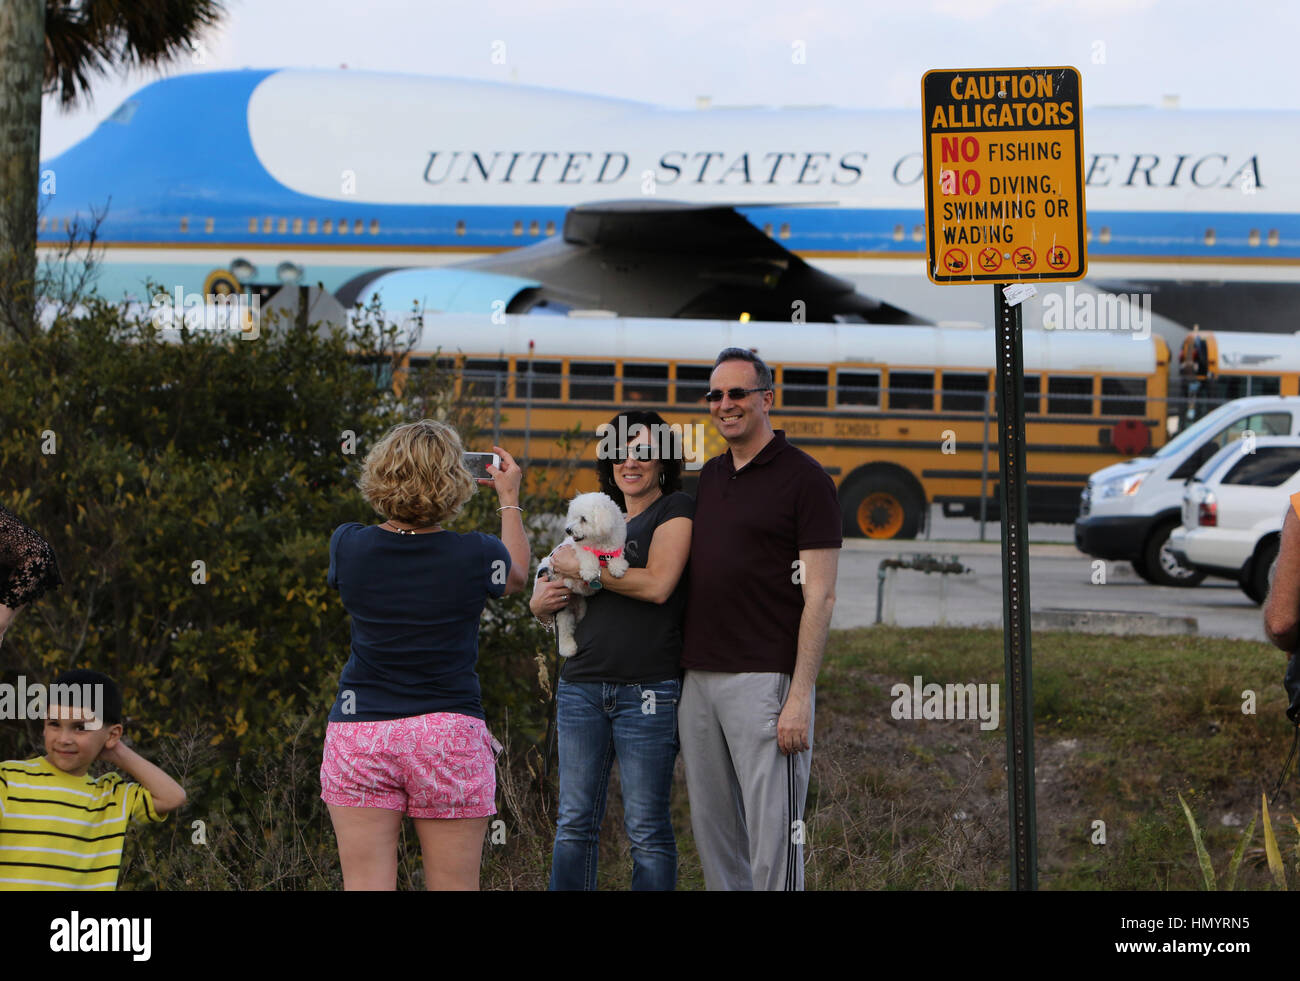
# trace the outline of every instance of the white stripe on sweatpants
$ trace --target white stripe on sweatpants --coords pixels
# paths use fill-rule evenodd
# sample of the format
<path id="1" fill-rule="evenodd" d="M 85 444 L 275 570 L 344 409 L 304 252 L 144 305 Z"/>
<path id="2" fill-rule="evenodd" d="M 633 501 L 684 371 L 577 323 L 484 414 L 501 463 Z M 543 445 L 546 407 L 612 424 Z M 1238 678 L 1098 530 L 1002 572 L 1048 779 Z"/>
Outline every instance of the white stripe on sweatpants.
<path id="1" fill-rule="evenodd" d="M 790 687 L 790 675 L 779 673 L 727 673 L 686 670 L 678 718 L 681 751 L 685 766 L 693 834 L 709 890 L 774 890 L 803 888 L 803 846 L 795 843 L 796 821 L 802 820 L 810 770 L 813 728 L 810 720 L 809 749 L 787 757 L 777 744 L 777 721 Z"/>

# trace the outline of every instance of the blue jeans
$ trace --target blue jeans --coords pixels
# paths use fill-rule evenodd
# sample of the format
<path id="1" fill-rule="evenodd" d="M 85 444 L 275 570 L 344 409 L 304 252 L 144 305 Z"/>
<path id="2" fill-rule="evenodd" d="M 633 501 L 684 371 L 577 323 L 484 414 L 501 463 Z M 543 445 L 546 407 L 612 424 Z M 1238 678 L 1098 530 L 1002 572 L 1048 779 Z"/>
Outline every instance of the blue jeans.
<path id="1" fill-rule="evenodd" d="M 681 681 L 676 679 L 644 685 L 558 682 L 557 717 L 560 784 L 557 829 L 549 888 L 553 890 L 596 890 L 599 829 L 604 817 L 611 764 L 618 759 L 624 808 L 624 821 L 633 860 L 632 890 L 673 890 L 676 882 L 677 852 L 670 816 L 670 790 L 677 751 L 677 713 Z"/>

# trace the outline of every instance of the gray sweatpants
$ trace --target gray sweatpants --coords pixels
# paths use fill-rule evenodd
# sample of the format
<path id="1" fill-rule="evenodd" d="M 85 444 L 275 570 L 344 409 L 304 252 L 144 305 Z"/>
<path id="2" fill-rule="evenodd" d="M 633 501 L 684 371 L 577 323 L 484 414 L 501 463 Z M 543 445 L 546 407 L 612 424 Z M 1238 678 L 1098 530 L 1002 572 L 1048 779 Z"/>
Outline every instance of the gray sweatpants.
<path id="1" fill-rule="evenodd" d="M 809 779 L 812 748 L 811 721 L 808 750 L 787 756 L 779 750 L 776 725 L 791 684 L 791 675 L 780 673 L 727 673 L 686 670 L 683 684 L 678 719 L 681 752 L 685 765 L 692 828 L 708 890 L 802 890 L 804 885 L 803 850 L 804 833 L 803 812 Z"/>

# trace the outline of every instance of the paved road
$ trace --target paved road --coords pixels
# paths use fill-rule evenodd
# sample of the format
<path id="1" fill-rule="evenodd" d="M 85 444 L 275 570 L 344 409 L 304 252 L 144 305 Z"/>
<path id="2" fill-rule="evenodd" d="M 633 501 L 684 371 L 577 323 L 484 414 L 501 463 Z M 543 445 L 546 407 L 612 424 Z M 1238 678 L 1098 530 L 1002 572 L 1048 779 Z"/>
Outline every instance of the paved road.
<path id="1" fill-rule="evenodd" d="M 967 519 L 943 519 L 935 511 L 929 540 L 899 541 L 847 540 L 840 562 L 833 628 L 865 626 L 876 622 L 877 569 L 882 559 L 917 552 L 955 556 L 973 572 L 958 577 L 899 570 L 894 601 L 895 622 L 902 626 L 956 625 L 1001 627 L 1002 603 L 1000 525 L 988 523 L 985 543 L 978 542 L 978 523 Z M 1196 619 L 1199 634 L 1264 641 L 1260 608 L 1248 599 L 1233 582 L 1211 579 L 1194 588 L 1156 587 L 1140 579 L 1126 562 L 1107 562 L 1105 585 L 1093 585 L 1093 560 L 1070 545 L 1073 530 L 1067 525 L 1030 525 L 1030 597 L 1033 610 L 1054 609 L 1152 613 Z"/>

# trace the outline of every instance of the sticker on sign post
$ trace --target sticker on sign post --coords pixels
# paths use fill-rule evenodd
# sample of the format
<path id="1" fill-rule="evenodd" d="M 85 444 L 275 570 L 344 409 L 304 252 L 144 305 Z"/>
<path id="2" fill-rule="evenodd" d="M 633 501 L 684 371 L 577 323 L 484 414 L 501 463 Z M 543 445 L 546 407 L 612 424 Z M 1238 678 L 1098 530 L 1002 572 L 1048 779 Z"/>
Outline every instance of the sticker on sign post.
<path id="1" fill-rule="evenodd" d="M 923 78 L 924 133 L 928 274 L 938 284 L 1022 281 L 1051 282 L 1078 280 L 1086 274 L 1085 210 L 1079 73 L 1071 67 L 929 71 Z"/>
<path id="2" fill-rule="evenodd" d="M 1007 303 L 1012 306 L 1016 306 L 1037 294 L 1037 290 L 1032 284 L 1012 284 L 1003 288 L 1003 294 Z"/>

